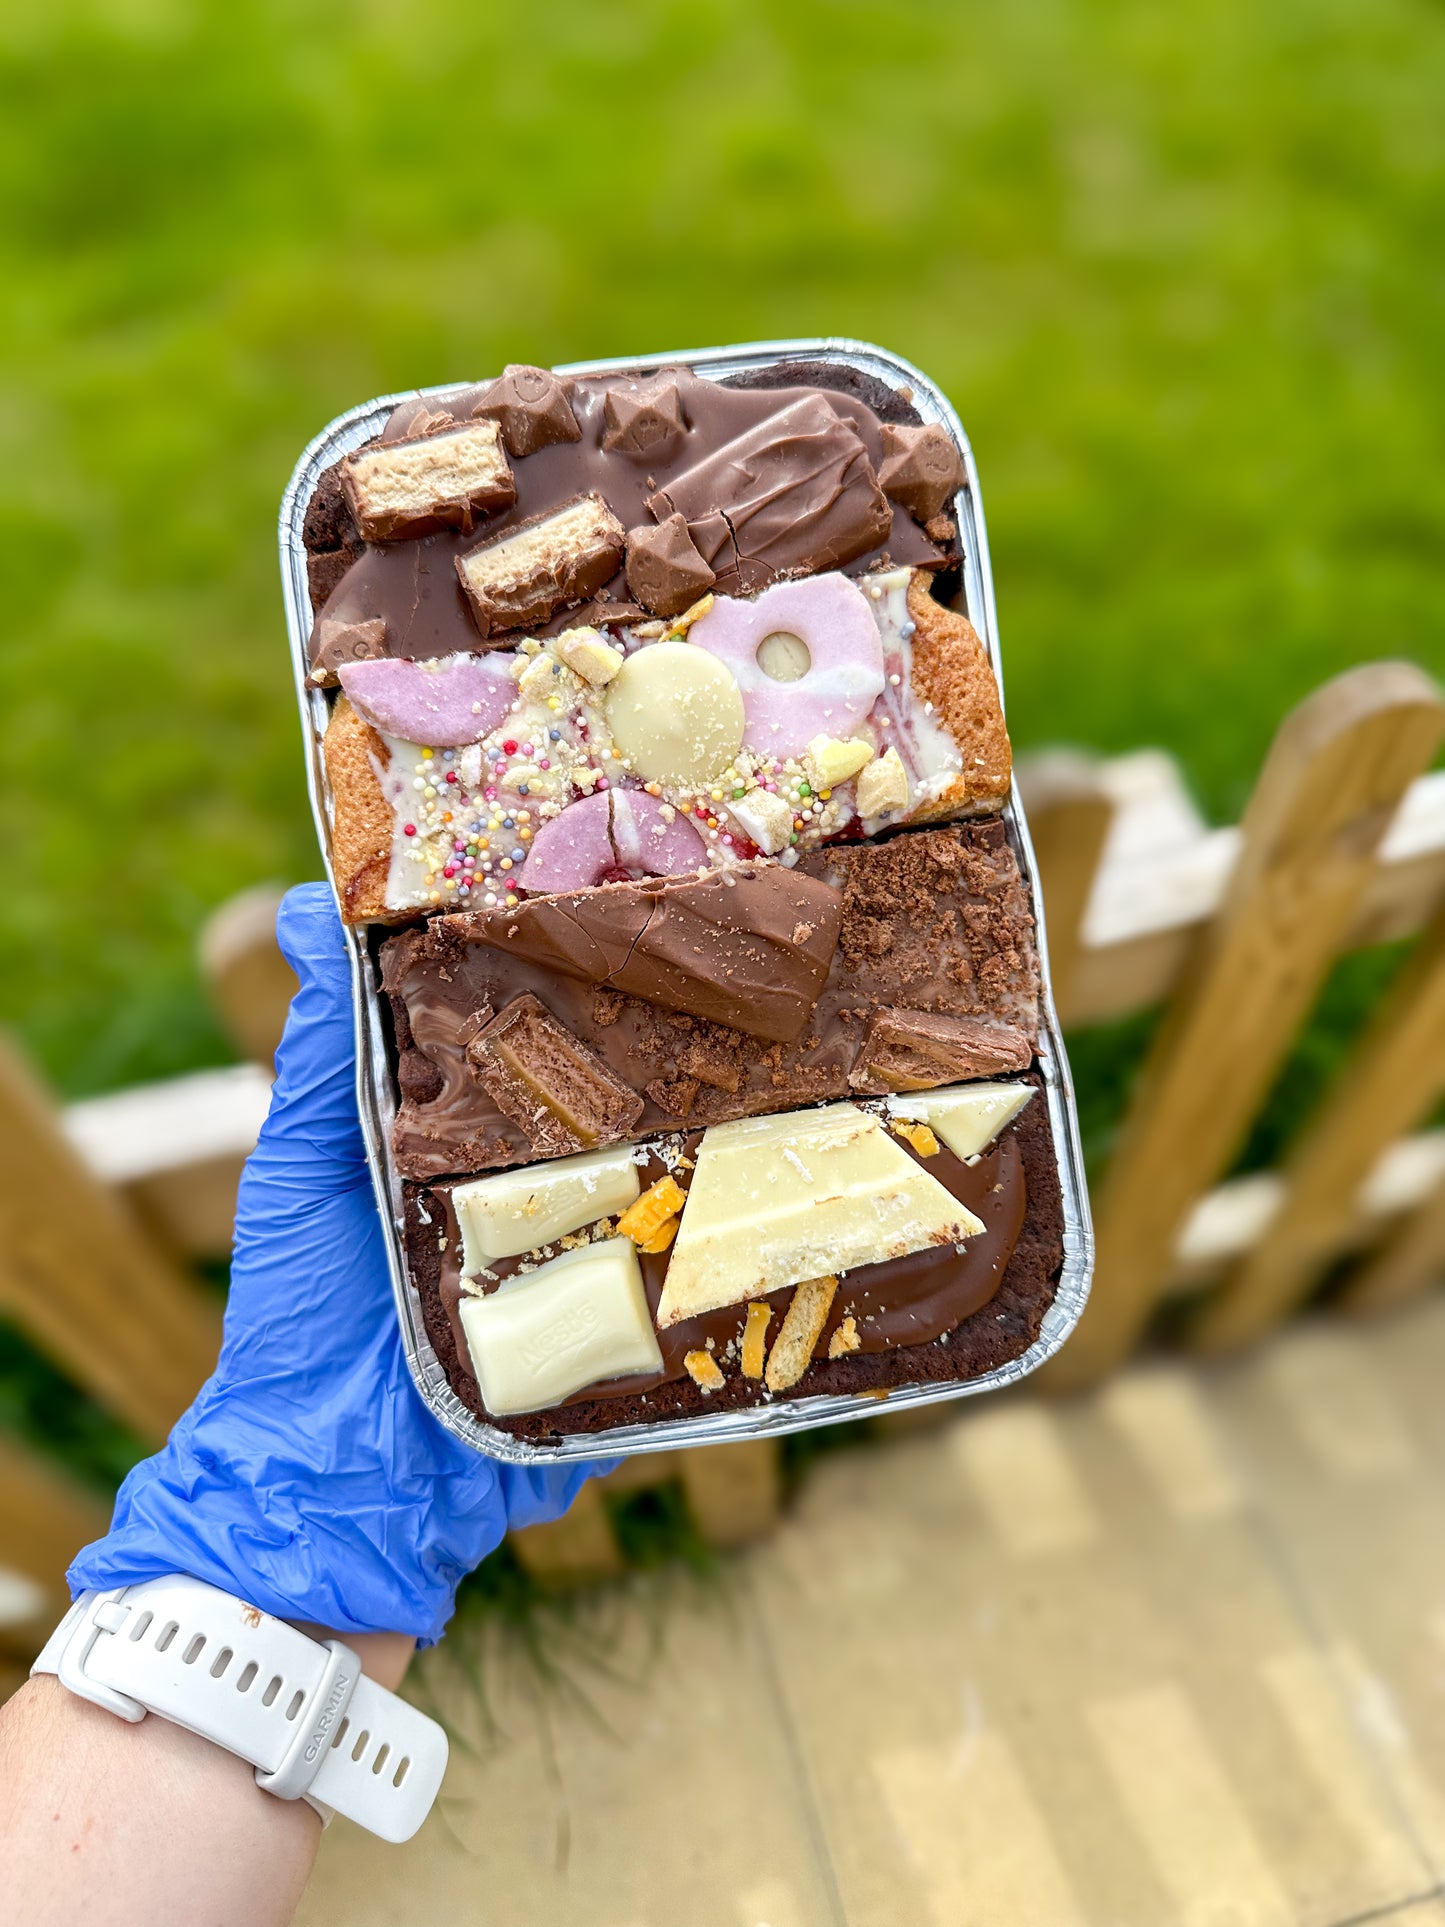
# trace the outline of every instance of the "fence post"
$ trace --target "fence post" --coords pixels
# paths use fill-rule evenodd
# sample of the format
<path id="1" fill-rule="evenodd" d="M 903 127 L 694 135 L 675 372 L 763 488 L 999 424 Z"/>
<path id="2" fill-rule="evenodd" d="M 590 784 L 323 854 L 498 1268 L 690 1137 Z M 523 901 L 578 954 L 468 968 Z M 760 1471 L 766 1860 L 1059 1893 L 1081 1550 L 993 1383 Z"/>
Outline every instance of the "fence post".
<path id="1" fill-rule="evenodd" d="M 10 1042 L 0 1036 L 0 1310 L 13 1318 L 60 1367 L 151 1442 L 162 1438 L 214 1365 L 219 1346 L 221 1311 L 149 1240 L 121 1198 L 94 1177 L 70 1145 L 48 1096 Z"/>
<path id="2" fill-rule="evenodd" d="M 297 984 L 295 976 L 279 950 L 275 934 L 276 913 L 284 892 L 279 884 L 262 884 L 242 892 L 221 904 L 204 925 L 197 944 L 201 970 L 225 1030 L 240 1053 L 250 1060 L 270 1067 Z"/>
<path id="3" fill-rule="evenodd" d="M 1274 741 L 1242 824 L 1242 849 L 1220 912 L 1203 935 L 1155 1040 L 1097 1203 L 1098 1259 L 1092 1298 L 1077 1332 L 1047 1372 L 1055 1388 L 1088 1383 L 1123 1358 L 1140 1335 L 1167 1277 L 1180 1230 L 1191 1206 L 1225 1170 L 1312 1002 L 1370 874 L 1378 844 L 1404 791 L 1431 757 L 1445 729 L 1445 700 L 1431 678 L 1412 664 L 1381 662 L 1349 671 L 1313 693 L 1287 717 Z"/>
<path id="4" fill-rule="evenodd" d="M 1336 1309 L 1349 1314 L 1372 1314 L 1392 1309 L 1423 1293 L 1445 1275 L 1445 1184 L 1441 1184 L 1384 1242 L 1354 1273 L 1336 1303 Z"/>
<path id="5" fill-rule="evenodd" d="M 556 1588 L 584 1585 L 619 1575 L 623 1569 L 622 1556 L 598 1482 L 592 1479 L 581 1487 L 567 1512 L 554 1520 L 513 1530 L 507 1539 L 526 1571 L 544 1585 Z"/>
<path id="6" fill-rule="evenodd" d="M 689 1510 L 702 1537 L 712 1546 L 726 1548 L 740 1545 L 767 1532 L 776 1519 L 781 1503 L 781 1449 L 777 1439 L 762 1438 L 689 1450 L 681 1455 L 679 1470 Z"/>
<path id="7" fill-rule="evenodd" d="M 1445 1087 L 1445 914 L 1440 913 L 1425 934 L 1375 1019 L 1368 1025 L 1317 1114 L 1285 1161 L 1283 1201 L 1262 1237 L 1236 1271 L 1204 1305 L 1190 1330 L 1190 1340 L 1200 1351 L 1219 1353 L 1251 1342 L 1305 1300 L 1335 1253 L 1346 1245 L 1360 1190 L 1381 1150 L 1413 1126 Z"/>
<path id="8" fill-rule="evenodd" d="M 1070 1000 L 1090 895 L 1115 809 L 1094 760 L 1070 750 L 1046 751 L 1021 761 L 1015 773 L 1033 844 L 1046 917 L 1051 981 L 1060 1018 L 1067 1024 L 1071 1013 Z"/>

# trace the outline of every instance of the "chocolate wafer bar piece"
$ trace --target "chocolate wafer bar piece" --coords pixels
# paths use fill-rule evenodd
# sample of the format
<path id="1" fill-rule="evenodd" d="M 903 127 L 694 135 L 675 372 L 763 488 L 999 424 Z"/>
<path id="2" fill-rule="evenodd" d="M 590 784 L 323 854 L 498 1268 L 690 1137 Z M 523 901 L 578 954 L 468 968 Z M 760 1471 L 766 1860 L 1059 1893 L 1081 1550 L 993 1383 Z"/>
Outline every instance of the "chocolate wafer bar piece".
<path id="1" fill-rule="evenodd" d="M 873 1095 L 918 1091 L 963 1079 L 994 1076 L 1027 1068 L 1032 1060 L 1032 1046 L 1024 1032 L 1004 1022 L 900 1008 L 880 1011 L 871 1020 L 848 1080 L 853 1091 Z"/>
<path id="2" fill-rule="evenodd" d="M 660 523 L 679 512 L 699 553 L 720 577 L 734 571 L 743 589 L 762 588 L 778 576 L 832 569 L 890 540 L 893 517 L 860 434 L 818 394 L 792 403 L 667 480 L 646 504 Z"/>
<path id="3" fill-rule="evenodd" d="M 527 901 L 510 911 L 472 913 L 467 934 L 517 958 L 763 1039 L 792 1044 L 806 1029 L 829 971 L 841 926 L 840 892 L 822 880 L 781 868 L 761 867 L 750 873 L 671 881 L 666 885 L 623 885 Z"/>
<path id="4" fill-rule="evenodd" d="M 555 509 L 513 525 L 456 559 L 456 570 L 481 636 L 542 622 L 559 607 L 597 593 L 621 568 L 626 530 L 598 493 L 582 493 Z"/>
<path id="5" fill-rule="evenodd" d="M 480 1029 L 466 1046 L 465 1057 L 472 1073 L 502 1113 L 525 1133 L 536 1156 L 554 1156 L 617 1140 L 635 1126 L 644 1109 L 643 1099 L 612 1075 L 605 1064 L 549 1013 L 531 993 L 516 998 Z"/>
<path id="6" fill-rule="evenodd" d="M 478 421 L 408 440 L 377 444 L 346 457 L 340 473 L 343 491 L 362 536 L 373 543 L 414 538 L 446 527 L 471 531 L 479 517 L 512 505 L 516 487 L 496 422 Z"/>

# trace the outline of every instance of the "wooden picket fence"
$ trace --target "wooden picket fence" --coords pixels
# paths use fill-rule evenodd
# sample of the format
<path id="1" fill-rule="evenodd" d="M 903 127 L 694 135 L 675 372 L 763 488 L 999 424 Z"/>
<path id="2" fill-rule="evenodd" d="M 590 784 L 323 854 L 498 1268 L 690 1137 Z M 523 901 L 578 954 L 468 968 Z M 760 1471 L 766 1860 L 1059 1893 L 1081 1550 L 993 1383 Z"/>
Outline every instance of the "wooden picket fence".
<path id="1" fill-rule="evenodd" d="M 1169 760 L 1155 751 L 1107 761 L 1065 752 L 1025 760 L 1019 770 L 1043 881 L 1056 997 L 1071 1030 L 1162 1005 L 1163 1016 L 1095 1204 L 1099 1257 L 1093 1299 L 1077 1334 L 1040 1380 L 1055 1391 L 1092 1383 L 1132 1353 L 1167 1298 L 1188 1347 L 1213 1354 L 1253 1341 L 1311 1296 L 1326 1273 L 1352 1267 L 1331 1303 L 1343 1315 L 1399 1304 L 1445 1273 L 1445 1132 L 1418 1130 L 1445 1090 L 1445 774 L 1423 774 L 1445 735 L 1445 697 L 1421 669 L 1377 662 L 1327 683 L 1284 720 L 1239 827 L 1208 830 Z M 277 889 L 241 895 L 217 913 L 201 940 L 201 964 L 243 1064 L 58 1109 L 11 1047 L 0 1052 L 0 1309 L 73 1380 L 153 1442 L 185 1406 L 216 1355 L 220 1312 L 188 1266 L 228 1249 L 237 1175 L 266 1108 L 270 1062 L 293 982 L 272 935 Z M 621 1570 L 612 1508 L 637 1489 L 677 1479 L 699 1531 L 715 1545 L 735 1545 L 768 1529 L 781 1502 L 777 1443 L 761 1442 L 632 1460 L 558 1522 L 513 1535 L 517 1555 L 538 1577 L 562 1585 Z M 1347 950 L 1418 935 L 1411 957 L 1280 1169 L 1221 1183 L 1336 958 Z M 0 1660 L 26 1652 L 59 1606 L 66 1555 L 103 1526 L 105 1509 L 32 1453 L 0 1440 Z M 899 1427 L 929 1422 L 926 1412 L 881 1421 Z"/>

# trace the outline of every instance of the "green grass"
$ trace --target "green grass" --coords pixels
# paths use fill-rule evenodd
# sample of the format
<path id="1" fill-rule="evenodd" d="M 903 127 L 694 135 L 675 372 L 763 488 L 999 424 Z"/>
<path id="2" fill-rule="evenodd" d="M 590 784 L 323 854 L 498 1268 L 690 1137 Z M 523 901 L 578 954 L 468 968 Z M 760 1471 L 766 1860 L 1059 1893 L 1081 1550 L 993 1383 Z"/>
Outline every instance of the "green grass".
<path id="1" fill-rule="evenodd" d="M 1445 21 L 1425 0 L 1214 0 L 1186 9 L 1026 0 L 990 5 L 573 0 L 543 8 L 231 0 L 225 8 L 160 0 L 32 6 L 0 5 L 0 560 L 7 850 L 0 971 L 3 1011 L 66 1091 L 92 1091 L 223 1056 L 192 969 L 192 935 L 209 907 L 249 881 L 316 875 L 275 581 L 274 509 L 298 448 L 337 410 L 371 393 L 539 360 L 819 330 L 870 336 L 913 357 L 948 387 L 972 433 L 984 478 L 1016 738 L 1173 748 L 1215 815 L 1233 814 L 1281 711 L 1328 674 L 1364 657 L 1403 652 L 1442 667 L 1442 613 Z"/>

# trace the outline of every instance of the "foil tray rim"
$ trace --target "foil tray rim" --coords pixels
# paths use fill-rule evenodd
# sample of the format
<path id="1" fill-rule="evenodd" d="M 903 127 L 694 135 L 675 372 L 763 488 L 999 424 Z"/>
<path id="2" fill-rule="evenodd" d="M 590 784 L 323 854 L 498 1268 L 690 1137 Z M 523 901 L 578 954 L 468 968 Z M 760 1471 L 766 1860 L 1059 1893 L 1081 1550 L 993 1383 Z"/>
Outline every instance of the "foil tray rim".
<path id="1" fill-rule="evenodd" d="M 1050 985 L 1046 932 L 1033 849 L 1015 785 L 1001 814 L 1027 889 L 1035 921 L 1041 978 L 1040 1060 L 1062 1198 L 1064 1258 L 1058 1286 L 1033 1344 L 1016 1358 L 973 1378 L 890 1388 L 886 1393 L 830 1394 L 568 1435 L 545 1444 L 526 1441 L 478 1419 L 452 1390 L 425 1330 L 419 1296 L 405 1265 L 402 1184 L 388 1153 L 394 1108 L 381 999 L 366 928 L 344 930 L 352 974 L 358 1105 L 368 1164 L 384 1228 L 388 1270 L 408 1368 L 424 1404 L 454 1436 L 485 1455 L 510 1464 L 567 1463 L 785 1435 L 826 1425 L 1000 1390 L 1032 1374 L 1059 1350 L 1082 1316 L 1092 1280 L 1094 1241 L 1073 1088 Z M 909 390 L 923 420 L 947 427 L 963 457 L 966 478 L 956 498 L 965 607 L 987 651 L 1003 699 L 1003 681 L 987 535 L 975 458 L 963 425 L 948 399 L 922 371 L 888 349 L 846 337 L 807 337 L 558 364 L 554 372 L 581 376 L 640 373 L 678 364 L 710 379 L 794 360 L 833 362 Z M 455 381 L 373 398 L 341 413 L 306 444 L 283 495 L 278 522 L 280 567 L 311 807 L 328 881 L 337 894 L 330 845 L 329 795 L 320 746 L 328 712 L 323 692 L 306 688 L 306 649 L 313 624 L 302 526 L 320 473 L 377 432 L 396 405 L 413 398 L 445 394 L 474 383 Z"/>

